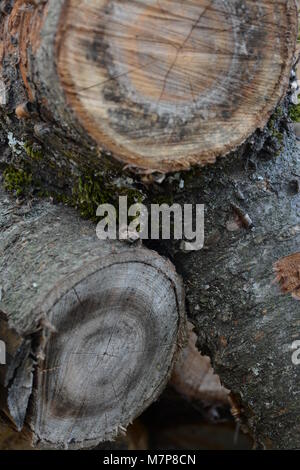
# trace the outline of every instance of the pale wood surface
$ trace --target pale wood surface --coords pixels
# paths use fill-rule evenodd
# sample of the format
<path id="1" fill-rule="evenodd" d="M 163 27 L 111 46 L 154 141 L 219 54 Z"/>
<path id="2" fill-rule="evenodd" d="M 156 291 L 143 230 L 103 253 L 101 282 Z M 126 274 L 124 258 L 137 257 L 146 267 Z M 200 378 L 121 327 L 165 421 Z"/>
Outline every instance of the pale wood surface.
<path id="1" fill-rule="evenodd" d="M 195 0 L 184 2 L 177 0 L 103 1 L 91 0 L 87 2 L 72 0 L 65 7 L 58 44 L 59 55 L 58 72 L 69 103 L 90 135 L 123 161 L 142 167 L 164 171 L 187 167 L 192 164 L 214 162 L 216 155 L 223 155 L 243 142 L 256 128 L 264 125 L 287 86 L 294 51 L 297 19 L 294 1 L 245 1 L 242 7 L 239 1 Z"/>
<path id="2" fill-rule="evenodd" d="M 187 399 L 193 401 L 200 401 L 205 403 L 222 404 L 229 405 L 229 390 L 222 386 L 219 377 L 212 368 L 210 358 L 201 354 L 196 346 L 197 336 L 193 331 L 194 326 L 188 321 L 188 342 L 186 346 L 182 351 L 176 363 L 171 377 L 170 384 L 182 395 Z"/>
<path id="3" fill-rule="evenodd" d="M 36 447 L 89 447 L 103 441 L 111 440 L 121 432 L 151 403 L 158 397 L 168 381 L 174 361 L 183 342 L 184 322 L 184 305 L 181 281 L 171 263 L 154 252 L 141 247 L 131 247 L 125 243 L 98 241 L 93 225 L 83 221 L 70 209 L 45 202 L 18 206 L 1 191 L 0 206 L 0 283 L 2 290 L 0 332 L 7 342 L 8 356 L 7 367 L 1 368 L 0 387 L 2 407 L 18 429 L 26 428 L 31 431 L 31 439 Z"/>
<path id="4" fill-rule="evenodd" d="M 166 172 L 214 162 L 217 156 L 226 154 L 241 144 L 259 127 L 263 127 L 287 89 L 294 56 L 297 33 L 297 17 L 295 0 L 246 0 L 241 4 L 240 0 L 82 0 L 50 0 L 33 5 L 19 0 L 10 0 L 13 9 L 0 19 L 0 95 L 4 127 L 22 135 L 17 123 L 5 120 L 5 114 L 16 113 L 21 129 L 24 123 L 32 140 L 40 139 L 41 120 L 44 126 L 41 140 L 48 145 L 44 153 L 51 155 L 53 161 L 67 167 L 91 165 L 99 168 L 110 164 L 127 166 L 138 171 L 157 171 Z M 23 106 L 28 100 L 29 108 Z"/>

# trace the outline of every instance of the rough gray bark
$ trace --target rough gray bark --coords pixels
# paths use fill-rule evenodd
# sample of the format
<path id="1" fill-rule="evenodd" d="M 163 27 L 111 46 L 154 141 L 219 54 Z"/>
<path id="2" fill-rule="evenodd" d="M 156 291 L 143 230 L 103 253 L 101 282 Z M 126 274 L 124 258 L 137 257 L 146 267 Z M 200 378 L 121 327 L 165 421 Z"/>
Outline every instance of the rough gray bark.
<path id="1" fill-rule="evenodd" d="M 194 324 L 200 350 L 211 356 L 215 372 L 219 374 L 223 384 L 232 391 L 240 408 L 241 417 L 253 433 L 258 447 L 282 449 L 300 448 L 299 412 L 300 367 L 292 363 L 292 342 L 300 339 L 299 326 L 300 305 L 299 301 L 300 271 L 299 255 L 300 247 L 300 194 L 299 189 L 300 167 L 299 149 L 292 139 L 286 139 L 284 152 L 280 155 L 250 156 L 249 160 L 236 156 L 218 162 L 214 167 L 195 172 L 192 179 L 186 179 L 185 188 L 175 195 L 175 202 L 204 203 L 206 207 L 206 239 L 203 251 L 182 253 L 175 244 L 171 250 L 170 244 L 158 247 L 162 253 L 168 252 L 185 281 L 188 313 Z"/>
<path id="2" fill-rule="evenodd" d="M 24 430 L 36 447 L 86 447 L 114 438 L 160 394 L 167 382 L 178 350 L 183 341 L 184 325 L 183 294 L 181 281 L 170 263 L 146 248 L 128 246 L 119 242 L 98 241 L 94 226 L 79 219 L 72 210 L 45 202 L 19 205 L 0 190 L 0 279 L 1 291 L 0 314 L 0 335 L 7 343 L 8 361 L 5 367 L 1 366 L 0 386 L 2 407 L 18 430 Z"/>

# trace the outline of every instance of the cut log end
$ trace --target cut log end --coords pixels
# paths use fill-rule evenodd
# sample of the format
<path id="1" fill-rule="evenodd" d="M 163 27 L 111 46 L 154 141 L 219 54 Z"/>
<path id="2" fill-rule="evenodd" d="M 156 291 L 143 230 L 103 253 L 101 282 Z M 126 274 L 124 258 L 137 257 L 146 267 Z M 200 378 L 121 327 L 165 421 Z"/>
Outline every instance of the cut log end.
<path id="1" fill-rule="evenodd" d="M 1 194 L 0 211 L 4 216 L 0 224 L 2 231 L 0 255 L 1 284 L 3 288 L 3 296 L 0 305 L 0 336 L 7 342 L 8 364 L 0 370 L 0 406 L 19 430 L 23 429 L 36 448 L 89 447 L 115 438 L 160 395 L 168 381 L 185 333 L 184 306 L 182 283 L 171 263 L 153 252 L 141 247 L 132 247 L 118 242 L 99 241 L 95 234 L 95 228 L 77 218 L 73 212 L 61 207 L 42 202 L 30 209 L 16 206 Z M 23 209 L 26 213 L 26 220 L 17 216 Z M 38 272 L 38 283 L 34 278 Z"/>
<path id="2" fill-rule="evenodd" d="M 55 129 L 63 130 L 75 142 L 80 142 L 81 148 L 71 153 L 84 155 L 84 147 L 93 153 L 86 158 L 99 167 L 108 163 L 120 163 L 142 172 L 170 172 L 215 162 L 218 155 L 225 155 L 239 146 L 259 127 L 263 127 L 288 88 L 297 37 L 297 15 L 295 0 L 232 1 L 214 0 L 138 0 L 70 0 L 39 2 L 34 6 L 18 0 L 13 3 L 12 11 L 0 18 L 0 36 L 3 44 L 0 53 L 0 100 L 6 112 L 14 111 L 21 122 L 35 126 L 38 115 Z M 64 144 L 53 138 L 50 147 L 61 154 Z M 27 100 L 34 105 L 30 111 L 21 105 Z M 16 55 L 19 59 L 17 64 L 12 60 Z"/>
<path id="3" fill-rule="evenodd" d="M 155 268 L 137 261 L 130 262 L 121 256 L 119 262 L 95 272 L 72 287 L 62 297 L 58 296 L 50 310 L 48 316 L 55 330 L 44 351 L 45 358 L 37 370 L 38 385 L 36 390 L 33 426 L 36 436 L 45 442 L 72 444 L 83 443 L 87 440 L 103 441 L 111 440 L 127 428 L 128 424 L 159 396 L 169 375 L 176 352 L 178 331 L 178 314 L 176 293 L 169 279 Z"/>
<path id="4" fill-rule="evenodd" d="M 187 168 L 193 164 L 206 164 L 234 149 L 258 128 L 264 125 L 286 89 L 293 59 L 297 25 L 296 7 L 294 0 L 280 2 L 276 0 L 244 3 L 215 0 L 192 0 L 184 2 L 178 0 L 122 1 L 90 0 L 86 2 L 72 0 L 65 3 L 56 40 L 58 59 L 58 74 L 69 104 L 90 136 L 118 159 L 133 166 L 163 172 Z"/>

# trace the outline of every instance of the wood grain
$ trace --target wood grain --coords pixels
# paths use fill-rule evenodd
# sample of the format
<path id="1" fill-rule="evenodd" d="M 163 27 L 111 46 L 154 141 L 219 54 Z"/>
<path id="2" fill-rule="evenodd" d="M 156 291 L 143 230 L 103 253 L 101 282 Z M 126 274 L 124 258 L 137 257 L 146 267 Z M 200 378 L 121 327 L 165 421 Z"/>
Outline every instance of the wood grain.
<path id="1" fill-rule="evenodd" d="M 257 128 L 263 126 L 287 87 L 294 50 L 297 20 L 295 1 L 251 1 L 191 0 L 184 2 L 177 0 L 108 1 L 104 0 L 71 0 L 65 6 L 58 43 L 58 73 L 68 101 L 88 133 L 121 160 L 138 167 L 163 171 L 177 170 L 197 163 L 204 164 L 214 162 L 216 156 L 225 154 L 239 145 Z"/>
<path id="2" fill-rule="evenodd" d="M 247 0 L 242 3 L 238 0 L 59 0 L 50 0 L 34 4 L 18 0 L 9 0 L 10 9 L 0 19 L 0 108 L 4 128 L 21 135 L 24 124 L 32 140 L 37 138 L 33 126 L 45 123 L 49 135 L 41 138 L 56 163 L 73 169 L 73 161 L 81 168 L 87 166 L 100 169 L 110 167 L 129 168 L 138 172 L 170 172 L 215 162 L 216 158 L 235 149 L 258 129 L 264 127 L 276 106 L 287 90 L 295 52 L 297 32 L 297 13 L 295 0 Z M 16 112 L 19 122 L 7 122 L 4 116 Z M 27 101 L 31 106 L 30 113 L 20 113 Z"/>
<path id="3" fill-rule="evenodd" d="M 26 428 L 31 431 L 31 439 L 35 447 L 87 447 L 116 438 L 148 406 L 158 397 L 166 385 L 183 338 L 184 328 L 183 292 L 180 280 L 171 264 L 153 252 L 141 247 L 130 247 L 119 242 L 104 242 L 97 239 L 94 226 L 82 221 L 69 209 L 43 202 L 29 206 L 18 206 L 1 192 L 0 205 L 0 284 L 2 288 L 0 334 L 8 344 L 8 362 L 1 375 L 2 408 L 19 430 Z"/>

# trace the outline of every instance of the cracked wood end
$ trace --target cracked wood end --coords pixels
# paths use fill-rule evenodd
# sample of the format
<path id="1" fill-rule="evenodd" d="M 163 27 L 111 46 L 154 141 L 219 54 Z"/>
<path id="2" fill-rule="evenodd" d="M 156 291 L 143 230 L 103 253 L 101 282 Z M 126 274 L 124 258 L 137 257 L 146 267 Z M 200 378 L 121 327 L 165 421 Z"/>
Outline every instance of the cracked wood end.
<path id="1" fill-rule="evenodd" d="M 172 265 L 155 253 L 140 247 L 133 247 L 117 242 L 101 242 L 96 238 L 95 227 L 79 219 L 70 209 L 42 202 L 31 207 L 15 205 L 1 194 L 0 207 L 0 283 L 3 289 L 1 308 L 0 335 L 7 343 L 8 358 L 7 366 L 1 368 L 1 407 L 19 430 L 26 429 L 35 447 L 88 447 L 103 441 L 111 440 L 126 429 L 129 424 L 160 395 L 166 384 L 182 341 L 185 328 L 182 284 Z"/>
<path id="2" fill-rule="evenodd" d="M 8 76 L 10 58 L 18 51 L 19 62 L 16 66 L 23 80 L 28 98 L 38 104 L 44 119 L 53 119 L 74 137 L 79 136 L 83 143 L 93 144 L 119 161 L 137 169 L 166 172 L 184 169 L 196 164 L 203 165 L 214 162 L 217 156 L 226 154 L 241 144 L 259 127 L 263 127 L 287 89 L 295 48 L 297 32 L 297 16 L 295 0 L 232 1 L 216 0 L 137 0 L 76 0 L 62 1 L 50 0 L 36 5 L 24 7 L 24 2 L 16 1 L 10 15 L 6 15 L 2 21 L 3 46 L 2 51 L 3 76 Z M 13 42 L 9 41 L 12 35 L 17 39 Z"/>

